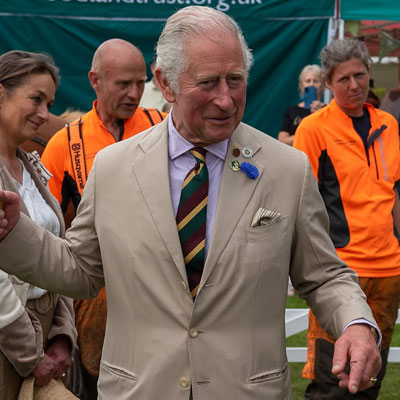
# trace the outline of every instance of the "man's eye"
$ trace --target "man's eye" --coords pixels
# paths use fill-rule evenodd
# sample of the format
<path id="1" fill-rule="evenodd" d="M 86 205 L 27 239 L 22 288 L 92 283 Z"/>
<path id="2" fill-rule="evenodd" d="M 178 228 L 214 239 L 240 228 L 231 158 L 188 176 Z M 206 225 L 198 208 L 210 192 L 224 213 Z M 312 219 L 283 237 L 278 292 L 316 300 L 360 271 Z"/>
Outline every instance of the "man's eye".
<path id="1" fill-rule="evenodd" d="M 41 100 L 42 99 L 38 96 L 34 96 L 31 98 L 34 103 L 39 104 L 40 104 Z"/>
<path id="2" fill-rule="evenodd" d="M 230 86 L 239 84 L 243 81 L 243 77 L 239 76 L 235 76 L 228 78 L 228 83 Z"/>
<path id="3" fill-rule="evenodd" d="M 200 82 L 200 86 L 204 88 L 209 88 L 213 87 L 216 81 L 217 80 L 205 80 Z"/>

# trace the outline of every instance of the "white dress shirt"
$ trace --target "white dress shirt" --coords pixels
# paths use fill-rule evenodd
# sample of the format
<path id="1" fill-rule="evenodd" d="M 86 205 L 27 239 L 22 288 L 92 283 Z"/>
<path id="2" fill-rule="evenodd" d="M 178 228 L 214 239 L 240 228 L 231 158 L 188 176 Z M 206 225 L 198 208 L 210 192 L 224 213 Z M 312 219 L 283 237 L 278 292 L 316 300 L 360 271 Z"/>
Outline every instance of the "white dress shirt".
<path id="1" fill-rule="evenodd" d="M 58 219 L 51 207 L 47 204 L 36 185 L 30 174 L 26 169 L 22 162 L 23 170 L 23 181 L 22 186 L 18 181 L 14 180 L 20 195 L 29 213 L 31 219 L 58 237 L 60 233 L 60 224 Z M 28 299 L 35 299 L 40 297 L 48 291 L 31 285 L 28 295 Z"/>

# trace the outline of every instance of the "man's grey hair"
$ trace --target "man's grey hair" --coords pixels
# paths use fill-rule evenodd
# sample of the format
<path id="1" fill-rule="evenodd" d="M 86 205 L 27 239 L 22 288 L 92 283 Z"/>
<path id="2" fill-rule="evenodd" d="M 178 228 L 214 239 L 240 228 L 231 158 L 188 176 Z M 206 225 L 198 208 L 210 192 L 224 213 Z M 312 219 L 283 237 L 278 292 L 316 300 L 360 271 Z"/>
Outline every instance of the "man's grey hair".
<path id="1" fill-rule="evenodd" d="M 333 70 L 336 66 L 353 58 L 361 60 L 366 67 L 369 68 L 371 64 L 371 59 L 365 45 L 357 39 L 349 38 L 343 38 L 345 39 L 335 40 L 323 48 L 320 54 L 320 57 L 323 75 L 326 81 L 330 81 Z"/>
<path id="2" fill-rule="evenodd" d="M 188 40 L 202 36 L 219 38 L 222 31 L 235 37 L 237 37 L 241 45 L 243 53 L 244 66 L 247 79 L 250 68 L 253 62 L 253 56 L 251 51 L 248 47 L 241 30 L 236 22 L 230 17 L 222 12 L 210 7 L 196 6 L 190 6 L 181 9 L 170 17 L 168 19 L 159 39 L 156 47 L 157 59 L 157 64 L 168 81 L 170 86 L 175 92 L 179 93 L 179 76 L 188 68 L 185 45 Z"/>

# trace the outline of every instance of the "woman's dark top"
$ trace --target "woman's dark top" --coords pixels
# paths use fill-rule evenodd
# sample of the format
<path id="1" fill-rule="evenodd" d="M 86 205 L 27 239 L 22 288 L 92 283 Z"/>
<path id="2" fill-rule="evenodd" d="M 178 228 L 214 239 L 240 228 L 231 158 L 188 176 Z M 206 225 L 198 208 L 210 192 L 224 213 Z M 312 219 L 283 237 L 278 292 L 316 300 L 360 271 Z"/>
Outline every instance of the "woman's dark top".
<path id="1" fill-rule="evenodd" d="M 310 114 L 310 110 L 296 105 L 288 108 L 285 113 L 283 119 L 282 125 L 281 127 L 281 131 L 289 132 L 290 136 L 294 135 L 296 130 L 302 119 Z"/>

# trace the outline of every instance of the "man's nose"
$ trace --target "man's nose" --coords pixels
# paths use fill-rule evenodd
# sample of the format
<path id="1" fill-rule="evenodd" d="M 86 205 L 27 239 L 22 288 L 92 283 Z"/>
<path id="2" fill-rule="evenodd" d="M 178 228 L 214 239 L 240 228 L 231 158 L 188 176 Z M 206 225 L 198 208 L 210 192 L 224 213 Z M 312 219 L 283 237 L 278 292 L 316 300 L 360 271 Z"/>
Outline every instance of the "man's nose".
<path id="1" fill-rule="evenodd" d="M 129 86 L 128 93 L 127 93 L 130 98 L 136 99 L 140 99 L 142 92 L 142 91 L 137 84 L 133 84 Z"/>
<path id="2" fill-rule="evenodd" d="M 224 110 L 229 110 L 233 103 L 232 99 L 231 90 L 229 86 L 225 80 L 221 80 L 218 84 L 216 88 L 216 94 L 214 100 L 214 104 L 215 104 L 219 107 Z"/>

